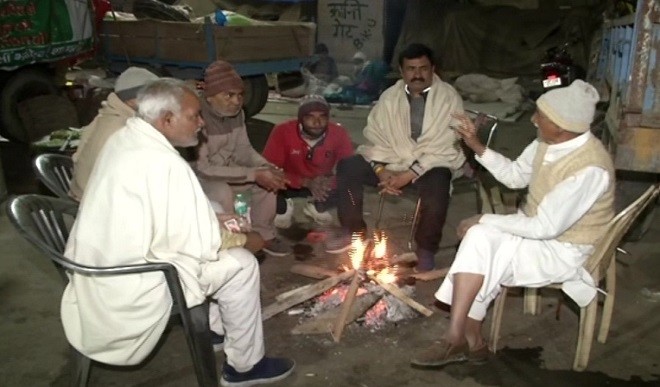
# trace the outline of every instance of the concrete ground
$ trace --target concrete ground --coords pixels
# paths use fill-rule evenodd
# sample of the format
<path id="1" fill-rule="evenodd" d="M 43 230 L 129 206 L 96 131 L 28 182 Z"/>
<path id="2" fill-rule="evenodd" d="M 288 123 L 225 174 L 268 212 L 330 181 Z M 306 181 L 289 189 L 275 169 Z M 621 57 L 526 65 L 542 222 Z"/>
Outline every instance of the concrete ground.
<path id="1" fill-rule="evenodd" d="M 540 316 L 522 315 L 522 298 L 518 292 L 508 299 L 502 327 L 501 349 L 486 366 L 458 365 L 439 371 L 421 371 L 410 368 L 408 362 L 412 355 L 438 337 L 448 324 L 448 313 L 435 305 L 432 295 L 441 281 L 418 282 L 414 298 L 436 312 L 429 318 L 420 317 L 373 331 L 356 324 L 348 326 L 340 343 L 334 343 L 329 335 L 291 335 L 290 331 L 300 318 L 283 313 L 265 322 L 267 352 L 272 355 L 290 356 L 298 362 L 294 375 L 276 386 L 485 386 L 638 386 L 659 384 L 660 334 L 660 300 L 653 291 L 659 289 L 660 249 L 660 222 L 657 216 L 649 223 L 646 234 L 622 246 L 631 254 L 620 255 L 617 267 L 617 296 L 609 338 L 606 344 L 594 343 L 587 372 L 571 372 L 578 322 L 576 308 L 559 293 L 545 292 Z M 0 335 L 0 386 L 63 386 L 68 384 L 70 367 L 66 342 L 59 319 L 59 302 L 63 286 L 52 264 L 14 231 L 3 212 L 0 216 Z M 145 363 L 136 367 L 124 368 L 94 365 L 89 385 L 100 386 L 195 386 L 196 380 L 181 328 L 175 326 L 164 335 L 162 343 Z M 315 281 L 289 272 L 290 265 L 300 261 L 331 268 L 348 261 L 345 255 L 326 255 L 320 245 L 307 243 L 304 239 L 312 225 L 298 212 L 296 226 L 281 234 L 294 245 L 296 255 L 283 258 L 268 257 L 261 265 L 263 306 L 270 304 L 278 293 Z M 3 143 L 0 152 L 10 194 L 42 191 L 31 174 L 27 149 Z M 474 192 L 464 187 L 453 194 L 440 252 L 436 256 L 437 266 L 449 266 L 455 252 L 455 228 L 460 220 L 476 213 Z M 383 225 L 393 240 L 394 249 L 404 250 L 414 198 L 405 197 L 387 202 Z M 535 135 L 527 112 L 517 123 L 501 123 L 494 147 L 514 158 Z M 250 122 L 250 134 L 257 148 L 262 145 L 272 124 L 294 116 L 295 104 L 270 102 L 262 113 Z M 361 133 L 368 109 L 357 108 L 352 110 L 333 109 L 333 119 L 345 125 L 356 143 L 364 142 Z M 377 199 L 375 192 L 370 191 L 365 207 L 367 223 L 373 225 Z M 622 190 L 624 200 L 631 200 L 641 187 L 638 183 Z M 224 362 L 224 354 L 217 353 L 218 368 Z M 555 317 L 558 300 L 562 300 L 559 319 Z M 484 326 L 487 333 L 490 322 L 488 317 Z"/>

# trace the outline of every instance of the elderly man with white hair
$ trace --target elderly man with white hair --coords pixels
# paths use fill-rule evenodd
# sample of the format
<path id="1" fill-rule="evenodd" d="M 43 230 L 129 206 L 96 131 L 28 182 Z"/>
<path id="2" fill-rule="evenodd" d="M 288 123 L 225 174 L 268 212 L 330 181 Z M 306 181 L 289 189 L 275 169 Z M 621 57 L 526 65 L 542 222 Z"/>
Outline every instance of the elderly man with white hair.
<path id="1" fill-rule="evenodd" d="M 488 356 L 487 345 L 481 334 L 481 326 L 488 306 L 504 286 L 540 287 L 554 282 L 564 282 L 562 290 L 580 306 L 586 306 L 596 295 L 595 284 L 582 265 L 593 250 L 593 245 L 603 234 L 614 213 L 613 205 L 615 177 L 611 158 L 601 142 L 591 134 L 590 127 L 599 97 L 594 87 L 577 79 L 569 87 L 548 91 L 537 100 L 537 109 L 531 120 L 538 130 L 538 136 L 514 162 L 486 147 L 477 139 L 475 127 L 466 116 L 457 116 L 461 126 L 456 129 L 466 143 L 476 154 L 476 158 L 498 180 L 510 188 L 529 188 L 526 200 L 517 214 L 507 215 L 486 214 L 473 216 L 459 223 L 457 233 L 463 239 L 448 274 L 435 295 L 438 300 L 451 306 L 449 328 L 438 342 L 413 357 L 412 366 L 422 368 L 438 368 L 463 361 L 484 362 Z"/>
<path id="2" fill-rule="evenodd" d="M 126 125 L 107 140 L 92 173 L 65 251 L 67 258 L 84 265 L 107 266 L 142 264 L 148 262 L 166 262 L 176 266 L 182 285 L 187 306 L 191 308 L 201 304 L 210 296 L 217 304 L 210 306 L 221 318 L 211 320 L 211 330 L 218 332 L 224 327 L 226 360 L 221 381 L 223 386 L 247 386 L 279 380 L 292 373 L 295 363 L 289 359 L 265 357 L 260 299 L 260 279 L 257 261 L 249 251 L 238 247 L 220 251 L 221 235 L 217 217 L 191 168 L 174 147 L 195 146 L 203 123 L 198 96 L 181 81 L 164 78 L 149 84 L 137 94 L 137 116 L 127 120 Z M 120 277 L 73 274 L 62 298 L 61 316 L 66 335 L 72 346 L 91 359 L 114 365 L 133 365 L 141 362 L 155 347 L 169 320 L 172 302 L 165 279 L 160 273 L 143 273 Z"/>

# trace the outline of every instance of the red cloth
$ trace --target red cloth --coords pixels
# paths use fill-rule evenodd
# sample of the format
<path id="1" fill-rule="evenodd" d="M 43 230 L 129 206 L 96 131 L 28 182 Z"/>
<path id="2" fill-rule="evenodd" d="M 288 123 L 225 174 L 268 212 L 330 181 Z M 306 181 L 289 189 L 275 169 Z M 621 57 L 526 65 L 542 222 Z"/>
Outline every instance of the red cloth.
<path id="1" fill-rule="evenodd" d="M 353 148 L 350 138 L 344 128 L 337 124 L 330 122 L 326 131 L 325 137 L 313 147 L 312 160 L 306 160 L 311 148 L 300 135 L 298 120 L 294 119 L 277 125 L 273 128 L 262 155 L 271 163 L 283 169 L 290 182 L 289 187 L 297 189 L 302 188 L 302 180 L 324 175 L 334 175 L 337 162 L 342 159 L 353 155 Z"/>

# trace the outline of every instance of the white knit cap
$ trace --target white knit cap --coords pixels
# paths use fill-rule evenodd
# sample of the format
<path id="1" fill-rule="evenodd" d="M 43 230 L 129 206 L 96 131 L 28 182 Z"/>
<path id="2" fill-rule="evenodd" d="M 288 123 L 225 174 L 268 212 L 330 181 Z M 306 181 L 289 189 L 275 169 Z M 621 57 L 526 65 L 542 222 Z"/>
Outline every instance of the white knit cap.
<path id="1" fill-rule="evenodd" d="M 553 122 L 564 130 L 577 133 L 586 133 L 589 129 L 594 117 L 596 105 L 600 98 L 596 89 L 590 84 L 578 79 L 567 87 L 550 90 L 539 97 L 536 102 L 537 108 Z"/>
<path id="2" fill-rule="evenodd" d="M 129 67 L 119 75 L 115 82 L 114 91 L 121 100 L 128 101 L 137 97 L 138 90 L 143 86 L 160 78 L 158 76 L 145 69 L 137 67 Z"/>
<path id="3" fill-rule="evenodd" d="M 357 60 L 364 62 L 367 60 L 367 55 L 360 51 L 357 51 L 352 58 L 353 63 L 354 62 Z"/>

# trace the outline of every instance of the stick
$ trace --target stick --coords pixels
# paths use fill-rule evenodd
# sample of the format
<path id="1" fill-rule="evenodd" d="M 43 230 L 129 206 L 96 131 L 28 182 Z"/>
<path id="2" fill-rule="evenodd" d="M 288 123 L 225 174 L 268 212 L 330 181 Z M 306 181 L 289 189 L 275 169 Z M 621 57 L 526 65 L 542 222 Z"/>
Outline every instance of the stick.
<path id="1" fill-rule="evenodd" d="M 404 302 L 411 307 L 427 317 L 432 315 L 434 313 L 432 311 L 411 298 L 407 295 L 399 288 L 395 285 L 388 283 L 383 282 L 379 280 L 376 276 L 370 275 L 368 277 L 378 283 L 381 287 L 400 300 Z"/>
<path id="2" fill-rule="evenodd" d="M 352 307 L 355 300 L 356 294 L 359 287 L 360 277 L 359 272 L 356 270 L 347 293 L 342 305 L 342 308 L 339 316 L 335 323 L 332 333 L 333 340 L 336 342 L 339 342 L 345 326 L 348 322 L 347 321 L 348 315 Z"/>
<path id="3" fill-rule="evenodd" d="M 293 273 L 313 278 L 320 279 L 337 275 L 338 273 L 337 271 L 317 266 L 306 264 L 302 264 L 299 263 L 292 265 L 290 271 Z"/>
<path id="4" fill-rule="evenodd" d="M 286 292 L 287 297 L 279 299 L 274 303 L 269 305 L 262 310 L 262 320 L 264 321 L 281 312 L 289 308 L 307 300 L 331 288 L 340 282 L 349 278 L 353 275 L 354 271 L 351 270 L 326 279 L 313 284 L 306 285 L 291 291 Z"/>
<path id="5" fill-rule="evenodd" d="M 417 262 L 418 259 L 416 253 L 412 252 L 408 252 L 392 256 L 389 263 L 393 265 L 396 264 L 411 262 Z"/>
<path id="6" fill-rule="evenodd" d="M 427 281 L 434 280 L 439 278 L 446 277 L 446 276 L 450 268 L 443 268 L 441 269 L 437 269 L 425 272 L 415 273 L 410 274 L 409 276 L 418 280 Z"/>

